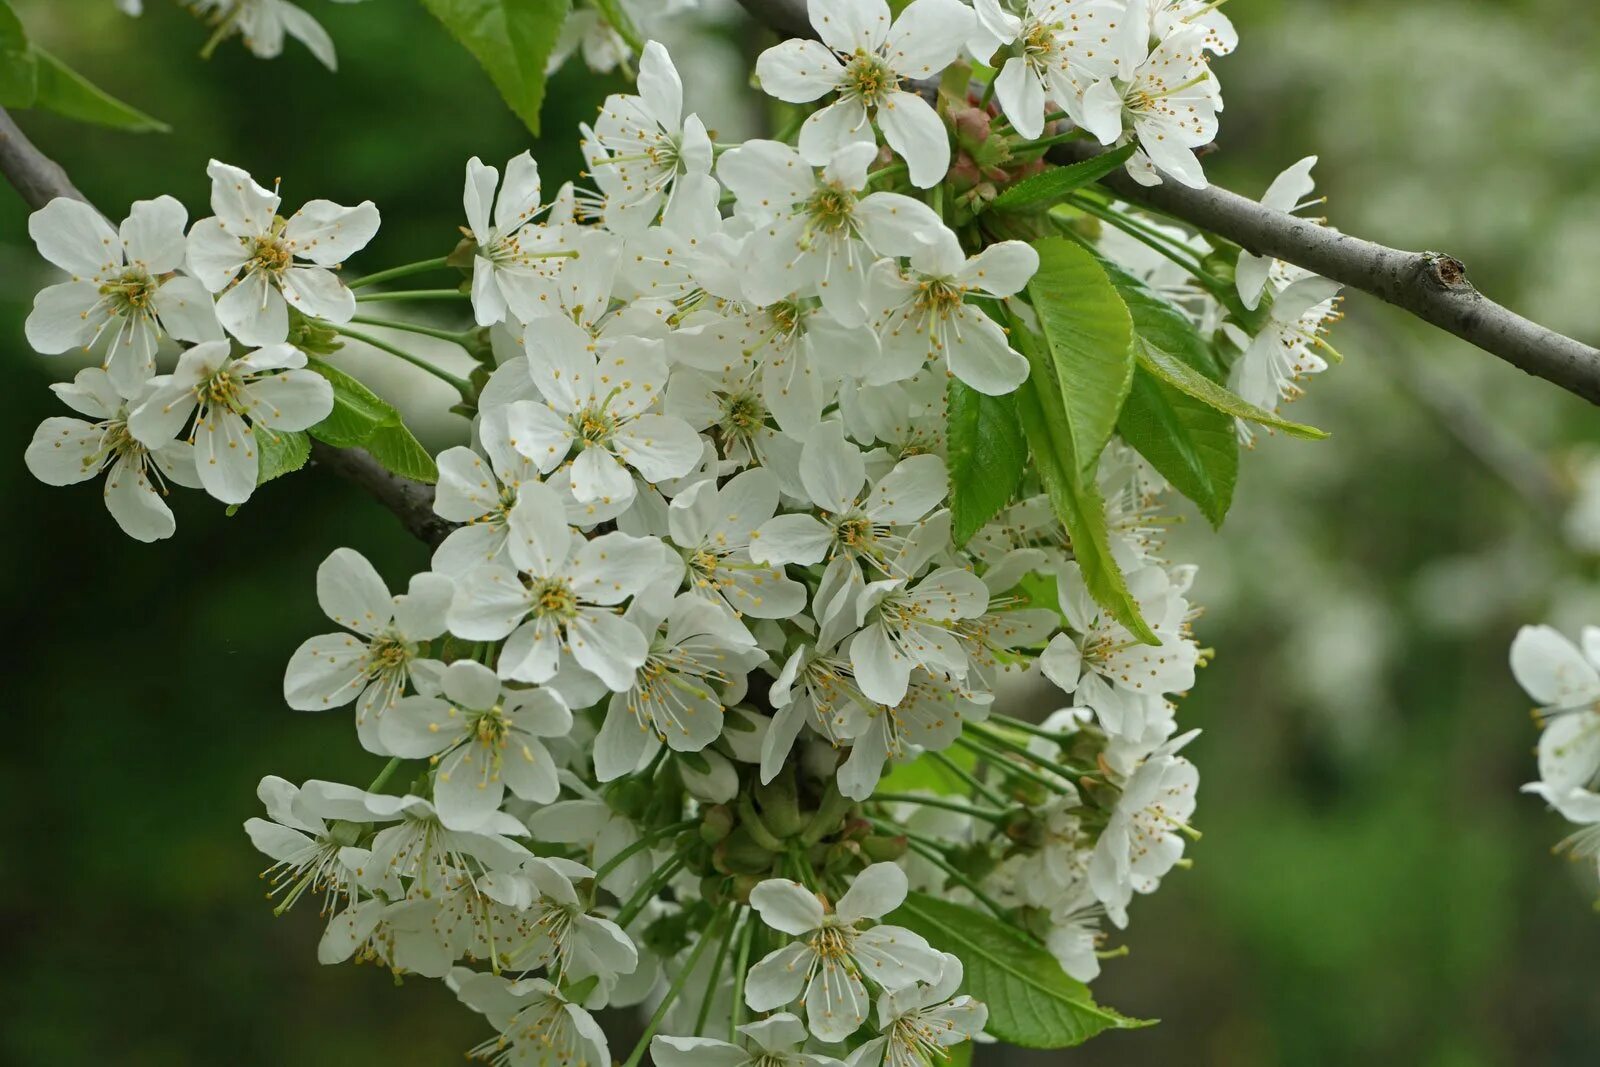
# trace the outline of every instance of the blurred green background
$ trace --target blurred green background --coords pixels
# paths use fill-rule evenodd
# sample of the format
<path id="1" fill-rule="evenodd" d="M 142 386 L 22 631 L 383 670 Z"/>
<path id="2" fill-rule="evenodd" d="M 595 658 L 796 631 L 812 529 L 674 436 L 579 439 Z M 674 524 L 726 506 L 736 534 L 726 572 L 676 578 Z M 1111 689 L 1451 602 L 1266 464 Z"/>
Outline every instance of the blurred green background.
<path id="1" fill-rule="evenodd" d="M 1515 790 L 1531 774 L 1534 733 L 1505 665 L 1508 641 L 1522 621 L 1600 622 L 1599 528 L 1570 518 L 1572 496 L 1597 478 L 1600 438 L 1593 409 L 1359 296 L 1333 341 L 1350 358 L 1314 384 L 1294 415 L 1335 432 L 1325 445 L 1266 438 L 1246 460 L 1239 503 L 1221 537 L 1192 520 L 1173 539 L 1171 556 L 1201 560 L 1199 634 L 1219 655 L 1183 708 L 1203 777 L 1195 866 L 1134 907 L 1130 959 L 1112 961 L 1097 988 L 1103 1001 L 1164 1023 L 1062 1054 L 980 1054 L 981 1064 L 1581 1064 L 1600 1061 L 1600 926 L 1592 876 L 1548 855 L 1564 824 Z M 280 704 L 281 670 L 295 644 L 324 625 L 312 591 L 315 564 L 337 545 L 357 546 L 396 584 L 425 565 L 425 552 L 365 498 L 318 472 L 267 486 L 234 519 L 196 492 L 177 497 L 178 537 L 145 547 L 120 535 L 91 488 L 47 489 L 28 476 L 20 456 L 38 421 L 59 411 L 45 385 L 73 368 L 31 355 L 20 330 L 33 291 L 54 279 L 30 248 L 20 201 L 0 189 L 0 327 L 10 382 L 0 398 L 0 490 L 9 513 L 0 594 L 8 618 L 11 741 L 0 750 L 0 1061 L 25 1065 L 454 1063 L 485 1031 L 439 984 L 315 962 L 316 915 L 271 918 L 240 823 L 257 811 L 253 785 L 265 773 L 364 781 L 379 763 L 356 747 L 347 714 L 299 715 Z M 1279 169 L 1314 151 L 1336 225 L 1406 247 L 1450 249 L 1494 295 L 1568 333 L 1600 339 L 1599 12 L 1574 0 L 1243 0 L 1228 5 L 1245 45 L 1217 67 L 1228 101 L 1213 178 L 1256 195 Z M 495 164 L 531 146 L 552 185 L 577 167 L 574 130 L 612 86 L 571 66 L 553 81 L 544 142 L 531 142 L 469 59 L 415 4 L 396 0 L 349 7 L 305 0 L 338 42 L 341 72 L 324 72 L 292 41 L 281 59 L 261 63 L 230 43 L 209 63 L 195 57 L 206 31 L 168 0 L 130 21 L 105 0 L 17 0 L 33 37 L 109 90 L 173 124 L 173 135 L 132 137 L 25 113 L 20 122 L 113 215 L 135 199 L 171 192 L 203 215 L 210 155 L 283 180 L 286 199 L 376 200 L 384 227 L 358 266 L 375 268 L 444 253 L 454 244 L 463 162 L 474 153 Z M 751 132 L 738 63 L 761 38 L 735 19 L 674 49 L 696 102 L 728 138 Z M 375 384 L 398 402 L 417 402 L 422 380 L 389 375 Z M 449 418 L 423 427 L 436 446 L 464 430 Z"/>

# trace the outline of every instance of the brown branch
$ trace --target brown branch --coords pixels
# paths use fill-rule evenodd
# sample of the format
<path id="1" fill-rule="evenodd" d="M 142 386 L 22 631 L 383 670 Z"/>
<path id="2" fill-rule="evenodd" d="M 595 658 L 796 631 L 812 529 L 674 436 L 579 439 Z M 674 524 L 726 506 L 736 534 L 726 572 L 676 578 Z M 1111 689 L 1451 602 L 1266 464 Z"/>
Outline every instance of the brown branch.
<path id="1" fill-rule="evenodd" d="M 1409 252 L 1380 245 L 1266 207 L 1216 186 L 1197 191 L 1172 182 L 1146 189 L 1120 171 L 1101 180 L 1127 201 L 1148 206 L 1260 255 L 1280 259 L 1379 298 L 1457 336 L 1528 373 L 1544 379 L 1595 404 L 1600 404 L 1600 350 L 1528 320 L 1484 296 L 1468 281 L 1464 265 L 1453 256 L 1432 252 Z M 787 36 L 814 37 L 805 0 L 739 0 L 754 19 Z M 1099 147 L 1086 142 L 1070 142 L 1053 147 L 1047 157 L 1053 162 L 1073 164 L 1101 152 Z"/>
<path id="2" fill-rule="evenodd" d="M 313 461 L 363 489 L 395 514 L 410 533 L 431 546 L 436 546 L 453 528 L 433 512 L 434 487 L 391 473 L 363 450 L 337 448 L 313 441 Z M 32 209 L 42 208 L 53 199 L 62 197 L 90 203 L 61 167 L 35 147 L 4 109 L 0 109 L 0 170 Z"/>
<path id="3" fill-rule="evenodd" d="M 434 487 L 396 474 L 388 470 L 364 450 L 336 448 L 318 441 L 312 441 L 312 462 L 331 471 L 367 492 L 379 503 L 391 511 L 412 535 L 432 547 L 436 547 L 454 529 L 453 525 L 437 515 L 433 510 Z"/>

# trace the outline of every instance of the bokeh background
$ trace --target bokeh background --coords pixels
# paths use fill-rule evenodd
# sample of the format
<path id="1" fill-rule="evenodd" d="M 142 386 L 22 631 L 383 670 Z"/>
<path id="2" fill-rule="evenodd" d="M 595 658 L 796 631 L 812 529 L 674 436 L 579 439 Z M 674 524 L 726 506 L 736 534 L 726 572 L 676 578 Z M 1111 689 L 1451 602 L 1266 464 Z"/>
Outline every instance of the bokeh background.
<path id="1" fill-rule="evenodd" d="M 1047 1056 L 980 1052 L 980 1064 L 1580 1065 L 1600 1062 L 1600 924 L 1592 876 L 1548 854 L 1564 825 L 1516 789 L 1532 772 L 1533 729 L 1504 661 L 1521 622 L 1600 623 L 1600 424 L 1591 408 L 1359 296 L 1333 339 L 1348 360 L 1315 383 L 1294 414 L 1335 432 L 1326 445 L 1266 438 L 1246 460 L 1239 502 L 1221 537 L 1192 520 L 1173 539 L 1172 556 L 1201 560 L 1202 639 L 1219 653 L 1184 706 L 1203 780 L 1195 865 L 1135 907 L 1129 959 L 1110 962 L 1097 990 L 1104 1001 L 1163 1024 Z M 260 775 L 365 779 L 377 763 L 354 746 L 347 715 L 303 716 L 280 705 L 281 670 L 295 644 L 319 626 L 312 571 L 334 546 L 358 546 L 395 582 L 425 565 L 424 551 L 368 500 L 318 472 L 267 486 L 233 519 L 198 493 L 178 498 L 179 536 L 145 547 L 121 537 L 90 488 L 49 490 L 27 475 L 20 456 L 37 422 L 58 411 L 45 386 L 73 369 L 29 353 L 20 328 L 33 292 L 52 278 L 27 241 L 23 205 L 0 188 L 0 485 L 7 739 L 0 757 L 0 1059 L 21 1065 L 448 1064 L 484 1036 L 480 1021 L 435 983 L 315 964 L 316 918 L 310 909 L 273 919 L 242 829 Z M 1218 67 L 1228 102 L 1213 178 L 1257 195 L 1279 169 L 1313 152 L 1335 224 L 1403 246 L 1455 252 L 1490 293 L 1572 335 L 1600 339 L 1600 8 L 1573 0 L 1241 0 L 1228 4 L 1245 46 Z M 105 0 L 16 0 L 32 36 L 114 93 L 172 123 L 174 134 L 133 137 L 24 113 L 22 124 L 107 210 L 169 192 L 203 215 L 210 155 L 283 180 L 286 199 L 376 200 L 385 224 L 360 264 L 374 268 L 444 253 L 455 241 L 463 161 L 475 153 L 495 164 L 531 146 L 551 184 L 576 171 L 575 127 L 615 85 L 570 67 L 553 81 L 544 140 L 531 141 L 470 60 L 414 3 L 392 0 L 350 7 L 305 0 L 337 40 L 342 70 L 330 75 L 294 44 L 270 64 L 226 45 L 210 63 L 195 57 L 206 31 L 168 0 L 130 21 Z M 732 15 L 676 48 L 694 103 L 730 138 L 755 131 L 740 66 L 762 38 Z M 428 407 L 427 380 L 387 370 L 373 381 L 397 403 Z M 432 417 L 421 430 L 438 447 L 464 432 L 459 419 Z"/>

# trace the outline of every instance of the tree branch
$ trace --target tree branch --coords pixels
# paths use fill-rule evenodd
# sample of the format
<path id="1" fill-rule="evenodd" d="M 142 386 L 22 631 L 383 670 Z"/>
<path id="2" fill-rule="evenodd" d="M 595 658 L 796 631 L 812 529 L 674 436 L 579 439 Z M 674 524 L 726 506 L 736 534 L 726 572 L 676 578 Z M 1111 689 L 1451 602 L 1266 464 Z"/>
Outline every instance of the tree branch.
<path id="1" fill-rule="evenodd" d="M 1199 191 L 1171 182 L 1147 189 L 1120 171 L 1101 180 L 1127 201 L 1151 207 L 1257 254 L 1283 260 L 1379 298 L 1457 336 L 1528 373 L 1544 379 L 1595 404 L 1600 404 L 1600 350 L 1537 324 L 1486 298 L 1468 281 L 1464 265 L 1453 256 L 1432 252 L 1415 253 L 1386 247 L 1266 207 L 1214 185 Z M 757 21 L 787 36 L 814 37 L 805 0 L 739 0 Z M 1047 158 L 1060 164 L 1079 162 L 1102 151 L 1097 145 L 1077 140 L 1052 147 Z"/>
<path id="2" fill-rule="evenodd" d="M 454 527 L 433 513 L 434 487 L 391 473 L 362 449 L 339 449 L 313 440 L 313 460 L 371 494 L 398 517 L 408 531 L 430 546 L 436 546 Z M 35 147 L 5 110 L 0 108 L 0 170 L 31 208 L 38 209 L 59 196 L 90 203 L 61 167 Z"/>
<path id="3" fill-rule="evenodd" d="M 431 547 L 436 547 L 455 527 L 439 516 L 433 510 L 434 487 L 396 474 L 388 470 L 364 450 L 338 448 L 312 440 L 312 462 L 331 471 L 365 491 L 394 514 L 411 534 Z"/>
<path id="4" fill-rule="evenodd" d="M 1285 261 L 1381 299 L 1455 335 L 1521 369 L 1600 405 L 1600 350 L 1528 320 L 1482 295 L 1467 278 L 1465 266 L 1453 256 L 1434 252 L 1410 252 L 1383 246 L 1264 206 L 1216 186 L 1197 191 L 1172 182 L 1147 189 L 1120 171 L 1101 180 L 1127 201 L 1145 205 L 1221 237 L 1255 253 Z M 1048 154 L 1051 162 L 1074 163 L 1099 153 L 1100 147 L 1078 140 L 1053 147 Z"/>
<path id="5" fill-rule="evenodd" d="M 38 210 L 55 197 L 63 197 L 89 203 L 88 198 L 74 185 L 61 167 L 38 150 L 20 129 L 4 109 L 0 109 L 0 169 L 30 207 Z"/>

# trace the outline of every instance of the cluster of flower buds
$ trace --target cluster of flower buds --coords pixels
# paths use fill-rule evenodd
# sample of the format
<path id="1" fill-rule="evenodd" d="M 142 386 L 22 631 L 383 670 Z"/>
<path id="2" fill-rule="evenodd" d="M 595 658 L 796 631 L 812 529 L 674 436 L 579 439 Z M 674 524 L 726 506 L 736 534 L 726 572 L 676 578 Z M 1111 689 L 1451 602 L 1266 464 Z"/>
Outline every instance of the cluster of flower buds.
<path id="1" fill-rule="evenodd" d="M 1016 1031 L 971 996 L 959 945 L 930 930 L 923 901 L 936 900 L 1035 944 L 1076 982 L 1097 976 L 1109 931 L 1182 860 L 1199 779 L 1173 715 L 1204 657 L 1191 635 L 1193 569 L 1163 558 L 1165 477 L 1116 437 L 1086 475 L 1107 519 L 1095 571 L 1067 529 L 1055 487 L 1028 471 L 963 537 L 952 522 L 950 397 L 1009 397 L 1027 382 L 1037 238 L 1072 239 L 1196 333 L 1240 342 L 1234 368 L 1274 410 L 1307 363 L 1333 287 L 1162 224 L 1090 186 L 1043 210 L 985 211 L 1073 136 L 1117 147 L 1136 179 L 1204 183 L 1194 149 L 1210 141 L 1221 101 L 1208 61 L 1236 43 L 1226 19 L 1201 0 L 915 0 L 894 20 L 882 0 L 810 0 L 817 40 L 780 43 L 756 63 L 761 88 L 798 108 L 788 137 L 724 146 L 685 108 L 678 70 L 654 42 L 638 58 L 637 95 L 612 95 L 582 139 L 592 188 L 545 191 L 532 156 L 466 165 L 464 241 L 452 256 L 346 284 L 335 269 L 374 236 L 378 211 L 315 200 L 291 216 L 242 170 L 213 163 L 212 216 L 192 226 L 171 198 L 137 204 L 118 233 L 85 205 L 58 200 L 32 219 L 41 252 L 73 277 L 41 293 L 28 334 L 42 353 L 93 346 L 104 361 L 57 392 L 91 420 L 49 419 L 27 454 L 45 481 L 78 482 L 108 467 L 107 506 L 133 537 L 168 537 L 167 480 L 239 505 L 266 475 L 260 456 L 283 433 L 321 430 L 348 378 L 327 365 L 366 285 L 427 270 L 465 269 L 462 286 L 423 294 L 471 303 L 481 369 L 462 387 L 473 438 L 437 456 L 436 515 L 451 531 L 399 596 L 357 551 L 337 549 L 317 571 L 319 603 L 340 630 L 305 640 L 287 665 L 284 699 L 306 712 L 354 706 L 359 744 L 389 762 L 371 787 L 264 779 L 266 816 L 247 823 L 280 910 L 312 894 L 328 919 L 320 960 L 360 959 L 444 981 L 497 1031 L 476 1053 L 509 1064 L 610 1062 L 596 1008 L 655 1004 L 645 1041 L 626 1062 L 688 1063 L 715 1047 L 719 1063 L 922 1064 L 986 1029 L 1005 1039 Z M 1104 568 L 1115 570 L 1143 627 L 1105 603 Z M 154 373 L 162 339 L 191 343 L 170 375 Z M 1030 683 L 1047 718 L 1015 708 Z M 1308 162 L 1281 192 L 1298 207 Z"/>

